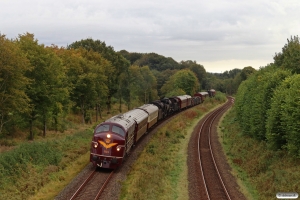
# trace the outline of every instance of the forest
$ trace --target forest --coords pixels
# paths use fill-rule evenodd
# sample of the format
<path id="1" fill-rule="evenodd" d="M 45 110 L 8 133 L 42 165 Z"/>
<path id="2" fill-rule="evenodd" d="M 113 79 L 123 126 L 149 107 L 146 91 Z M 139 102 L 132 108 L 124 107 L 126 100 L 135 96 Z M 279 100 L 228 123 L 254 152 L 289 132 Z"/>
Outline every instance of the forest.
<path id="1" fill-rule="evenodd" d="M 79 115 L 81 119 L 78 123 L 93 123 L 101 120 L 103 112 L 110 113 L 113 105 L 119 105 L 119 112 L 122 112 L 122 105 L 126 105 L 127 109 L 165 97 L 186 94 L 192 95 L 196 92 L 213 88 L 224 93 L 233 94 L 237 91 L 238 85 L 256 70 L 249 66 L 242 70 L 238 69 L 230 70 L 220 74 L 207 72 L 203 65 L 190 60 L 177 62 L 172 58 L 152 53 L 139 53 L 122 50 L 118 52 L 111 46 L 102 41 L 89 38 L 76 41 L 65 47 L 59 47 L 55 45 L 47 46 L 39 43 L 32 33 L 24 33 L 13 39 L 9 39 L 4 35 L 0 35 L 0 139 L 17 137 L 20 132 L 28 134 L 28 140 L 33 140 L 36 134 L 41 133 L 45 137 L 48 130 L 62 132 L 67 129 L 68 120 L 67 116 L 71 114 Z"/>
<path id="2" fill-rule="evenodd" d="M 274 63 L 271 63 L 265 67 L 261 68 L 256 72 L 249 76 L 247 80 L 242 82 L 237 92 L 235 104 L 237 117 L 236 119 L 239 123 L 244 135 L 254 138 L 260 141 L 265 141 L 269 149 L 276 151 L 280 150 L 286 152 L 291 156 L 296 158 L 300 158 L 300 77 L 300 45 L 298 35 L 288 39 L 281 52 L 275 54 L 274 58 Z"/>

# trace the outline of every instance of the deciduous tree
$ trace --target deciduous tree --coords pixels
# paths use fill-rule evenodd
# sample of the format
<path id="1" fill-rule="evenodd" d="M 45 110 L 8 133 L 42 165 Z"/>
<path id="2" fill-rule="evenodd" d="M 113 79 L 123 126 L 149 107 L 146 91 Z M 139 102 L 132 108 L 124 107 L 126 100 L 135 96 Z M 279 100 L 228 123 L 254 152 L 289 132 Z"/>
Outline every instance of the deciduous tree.
<path id="1" fill-rule="evenodd" d="M 29 85 L 30 79 L 25 76 L 26 72 L 31 70 L 29 63 L 25 56 L 22 52 L 14 42 L 8 39 L 3 35 L 0 34 L 0 135 L 3 131 L 4 125 L 14 118 L 14 116 L 21 113 L 25 113 L 29 111 L 29 99 L 25 92 L 25 88 Z"/>

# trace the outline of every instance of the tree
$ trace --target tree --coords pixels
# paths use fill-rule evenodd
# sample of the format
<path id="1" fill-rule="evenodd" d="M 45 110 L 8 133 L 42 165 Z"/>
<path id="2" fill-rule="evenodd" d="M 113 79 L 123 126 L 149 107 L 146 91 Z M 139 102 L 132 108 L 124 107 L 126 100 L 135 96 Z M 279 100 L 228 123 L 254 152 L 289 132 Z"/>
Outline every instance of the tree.
<path id="1" fill-rule="evenodd" d="M 107 105 L 108 113 L 110 112 L 111 106 L 111 99 L 114 94 L 120 89 L 120 75 L 127 70 L 128 70 L 130 64 L 128 60 L 124 58 L 121 54 L 115 52 L 112 46 L 106 46 L 105 42 L 101 42 L 100 40 L 94 40 L 90 38 L 89 39 L 81 40 L 82 41 L 77 41 L 68 46 L 68 49 L 74 48 L 75 49 L 80 48 L 80 47 L 85 49 L 89 51 L 92 50 L 95 52 L 99 53 L 104 58 L 109 61 L 110 61 L 111 65 L 108 65 L 105 69 L 105 76 L 107 77 L 106 82 L 107 88 L 108 86 Z"/>
<path id="2" fill-rule="evenodd" d="M 34 137 L 32 129 L 33 127 L 33 123 L 37 118 L 43 125 L 43 136 L 47 135 L 46 134 L 46 125 L 50 117 L 53 110 L 57 108 L 57 103 L 60 103 L 64 101 L 68 98 L 68 89 L 64 85 L 66 76 L 65 75 L 65 70 L 59 57 L 50 49 L 38 44 L 38 40 L 34 39 L 34 34 L 27 33 L 23 35 L 19 35 L 17 42 L 19 46 L 24 52 L 31 65 L 34 68 L 30 71 L 27 71 L 26 76 L 32 80 L 30 86 L 26 88 L 26 93 L 30 99 L 30 115 L 29 119 L 30 127 L 30 134 L 29 138 L 33 139 Z"/>
<path id="3" fill-rule="evenodd" d="M 144 103 L 147 103 L 152 101 L 158 98 L 157 91 L 156 86 L 157 88 L 157 82 L 155 77 L 150 70 L 148 66 L 144 66 L 140 68 L 140 71 L 143 78 L 142 86 L 143 90 L 145 93 L 145 99 Z"/>
<path id="4" fill-rule="evenodd" d="M 143 78 L 142 73 L 141 75 L 140 67 L 135 65 L 133 65 L 129 67 L 128 77 L 127 75 L 126 80 L 128 80 L 128 93 L 126 96 L 128 97 L 126 97 L 128 105 L 128 110 L 132 107 L 132 103 L 135 106 L 141 104 L 139 103 L 144 102 L 144 91 L 142 86 Z"/>
<path id="5" fill-rule="evenodd" d="M 4 127 L 9 121 L 13 120 L 14 116 L 20 113 L 25 113 L 29 111 L 29 99 L 25 92 L 25 88 L 29 85 L 30 79 L 25 76 L 26 72 L 31 70 L 29 63 L 25 56 L 22 52 L 14 42 L 9 40 L 3 35 L 0 34 L 0 135 L 2 132 Z"/>
<path id="6" fill-rule="evenodd" d="M 125 58 L 130 61 L 131 65 L 132 64 L 141 58 L 143 55 L 142 53 L 135 53 L 137 52 L 129 53 L 129 52 L 125 50 L 122 50 L 117 53 L 119 53 Z"/>
<path id="7" fill-rule="evenodd" d="M 184 67 L 182 68 L 187 68 L 194 72 L 196 76 L 198 79 L 199 83 L 201 83 L 200 87 L 201 86 L 205 85 L 204 84 L 204 82 L 206 78 L 206 71 L 203 65 L 197 64 L 196 61 L 186 60 L 188 61 L 182 61 L 181 60 L 180 65 Z M 210 88 L 205 88 L 201 87 L 204 89 L 212 89 Z"/>
<path id="8" fill-rule="evenodd" d="M 183 70 L 181 70 L 177 72 L 172 76 L 170 78 L 163 86 L 161 90 L 163 94 L 166 94 L 173 90 L 182 89 L 186 94 L 193 95 L 199 90 L 200 85 L 198 80 L 195 74 L 191 71 L 187 69 Z"/>
<path id="9" fill-rule="evenodd" d="M 70 93 L 70 98 L 73 103 L 73 107 L 79 109 L 82 115 L 82 123 L 87 123 L 85 122 L 91 121 L 91 117 L 88 112 L 89 108 L 90 109 L 96 108 L 96 120 L 98 120 L 98 112 L 101 118 L 101 106 L 107 102 L 103 100 L 107 98 L 108 89 L 106 84 L 107 78 L 104 74 L 105 68 L 110 66 L 110 62 L 105 59 L 98 53 L 91 50 L 89 51 L 82 48 L 76 49 L 66 49 L 62 48 L 56 51 L 61 58 L 67 70 L 67 74 Z"/>
<path id="10" fill-rule="evenodd" d="M 171 76 L 175 74 L 178 70 L 177 69 L 173 70 L 167 69 L 163 71 L 153 70 L 151 70 L 153 75 L 156 77 L 157 83 L 157 88 L 158 96 L 160 96 L 161 98 L 162 94 L 161 89 L 162 87 Z"/>
<path id="11" fill-rule="evenodd" d="M 252 67 L 250 66 L 246 67 L 245 66 L 242 70 L 240 75 L 242 80 L 246 80 L 249 76 L 255 72 L 257 71 Z"/>
<path id="12" fill-rule="evenodd" d="M 274 60 L 274 64 L 278 67 L 282 67 L 280 68 L 291 70 L 293 74 L 294 73 L 300 74 L 300 45 L 299 38 L 298 36 L 294 36 L 289 39 L 287 39 L 287 45 L 286 43 L 282 49 L 282 52 L 276 53 L 275 52 Z"/>
<path id="13" fill-rule="evenodd" d="M 155 53 L 145 53 L 147 54 L 143 54 L 143 55 L 140 59 L 136 60 L 133 64 L 135 65 L 142 66 L 150 66 L 148 67 L 152 70 L 156 70 L 161 71 L 168 69 L 181 69 L 181 68 L 180 64 L 173 59 L 169 57 L 165 57 L 157 54 Z"/>

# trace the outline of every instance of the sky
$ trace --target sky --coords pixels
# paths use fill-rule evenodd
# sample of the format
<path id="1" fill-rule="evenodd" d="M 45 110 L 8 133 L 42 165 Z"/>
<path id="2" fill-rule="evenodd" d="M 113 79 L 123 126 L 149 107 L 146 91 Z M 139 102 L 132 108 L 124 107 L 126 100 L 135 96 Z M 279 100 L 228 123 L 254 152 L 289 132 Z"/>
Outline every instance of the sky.
<path id="1" fill-rule="evenodd" d="M 300 32 L 300 0 L 252 0 L 248 1 L 240 0 L 109 0 L 0 0 L 0 33 L 6 35 L 7 38 L 15 38 L 27 32 L 33 33 L 40 44 L 64 46 L 86 38 L 98 39 L 113 47 L 115 51 L 125 50 L 129 52 L 148 53 L 153 52 L 173 59 L 179 62 L 183 60 L 191 60 L 203 65 L 207 72 L 221 73 L 236 68 L 242 69 L 247 66 L 251 66 L 256 69 L 265 66 L 273 61 L 273 56 L 281 50 L 291 36 L 297 36 Z"/>

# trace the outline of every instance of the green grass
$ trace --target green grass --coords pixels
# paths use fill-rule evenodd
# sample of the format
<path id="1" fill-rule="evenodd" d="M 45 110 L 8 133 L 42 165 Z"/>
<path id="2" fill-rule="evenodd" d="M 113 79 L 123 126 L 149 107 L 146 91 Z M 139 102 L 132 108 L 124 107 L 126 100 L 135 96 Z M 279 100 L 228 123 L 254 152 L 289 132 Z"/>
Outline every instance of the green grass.
<path id="1" fill-rule="evenodd" d="M 154 199 L 179 199 L 186 200 L 188 197 L 188 180 L 187 157 L 187 150 L 189 139 L 193 130 L 193 128 L 203 115 L 220 103 L 215 100 L 210 100 L 191 109 L 183 112 L 177 116 L 170 122 L 156 132 L 152 137 L 150 141 L 140 155 L 137 161 L 136 161 L 127 177 L 127 180 L 122 183 L 121 199 L 145 199 L 149 200 Z"/>
<path id="2" fill-rule="evenodd" d="M 277 192 L 300 192 L 300 161 L 289 157 L 287 153 L 283 151 L 272 151 L 268 149 L 265 141 L 258 141 L 243 135 L 235 119 L 237 119 L 233 108 L 224 118 L 223 122 L 218 126 L 222 128 L 219 134 L 222 138 L 222 143 L 227 156 L 234 170 L 234 174 L 240 178 L 240 183 L 242 183 L 242 187 L 246 196 L 250 199 L 274 199 Z"/>
<path id="3" fill-rule="evenodd" d="M 62 175 L 56 176 L 60 172 L 66 169 L 74 160 L 78 159 L 78 156 L 84 154 L 90 150 L 89 142 L 92 136 L 92 129 L 88 129 L 65 137 L 58 140 L 49 140 L 33 142 L 26 142 L 9 151 L 0 154 L 0 199 L 23 199 L 27 199 L 31 196 L 36 194 L 39 190 L 52 181 L 64 181 L 65 177 Z"/>

